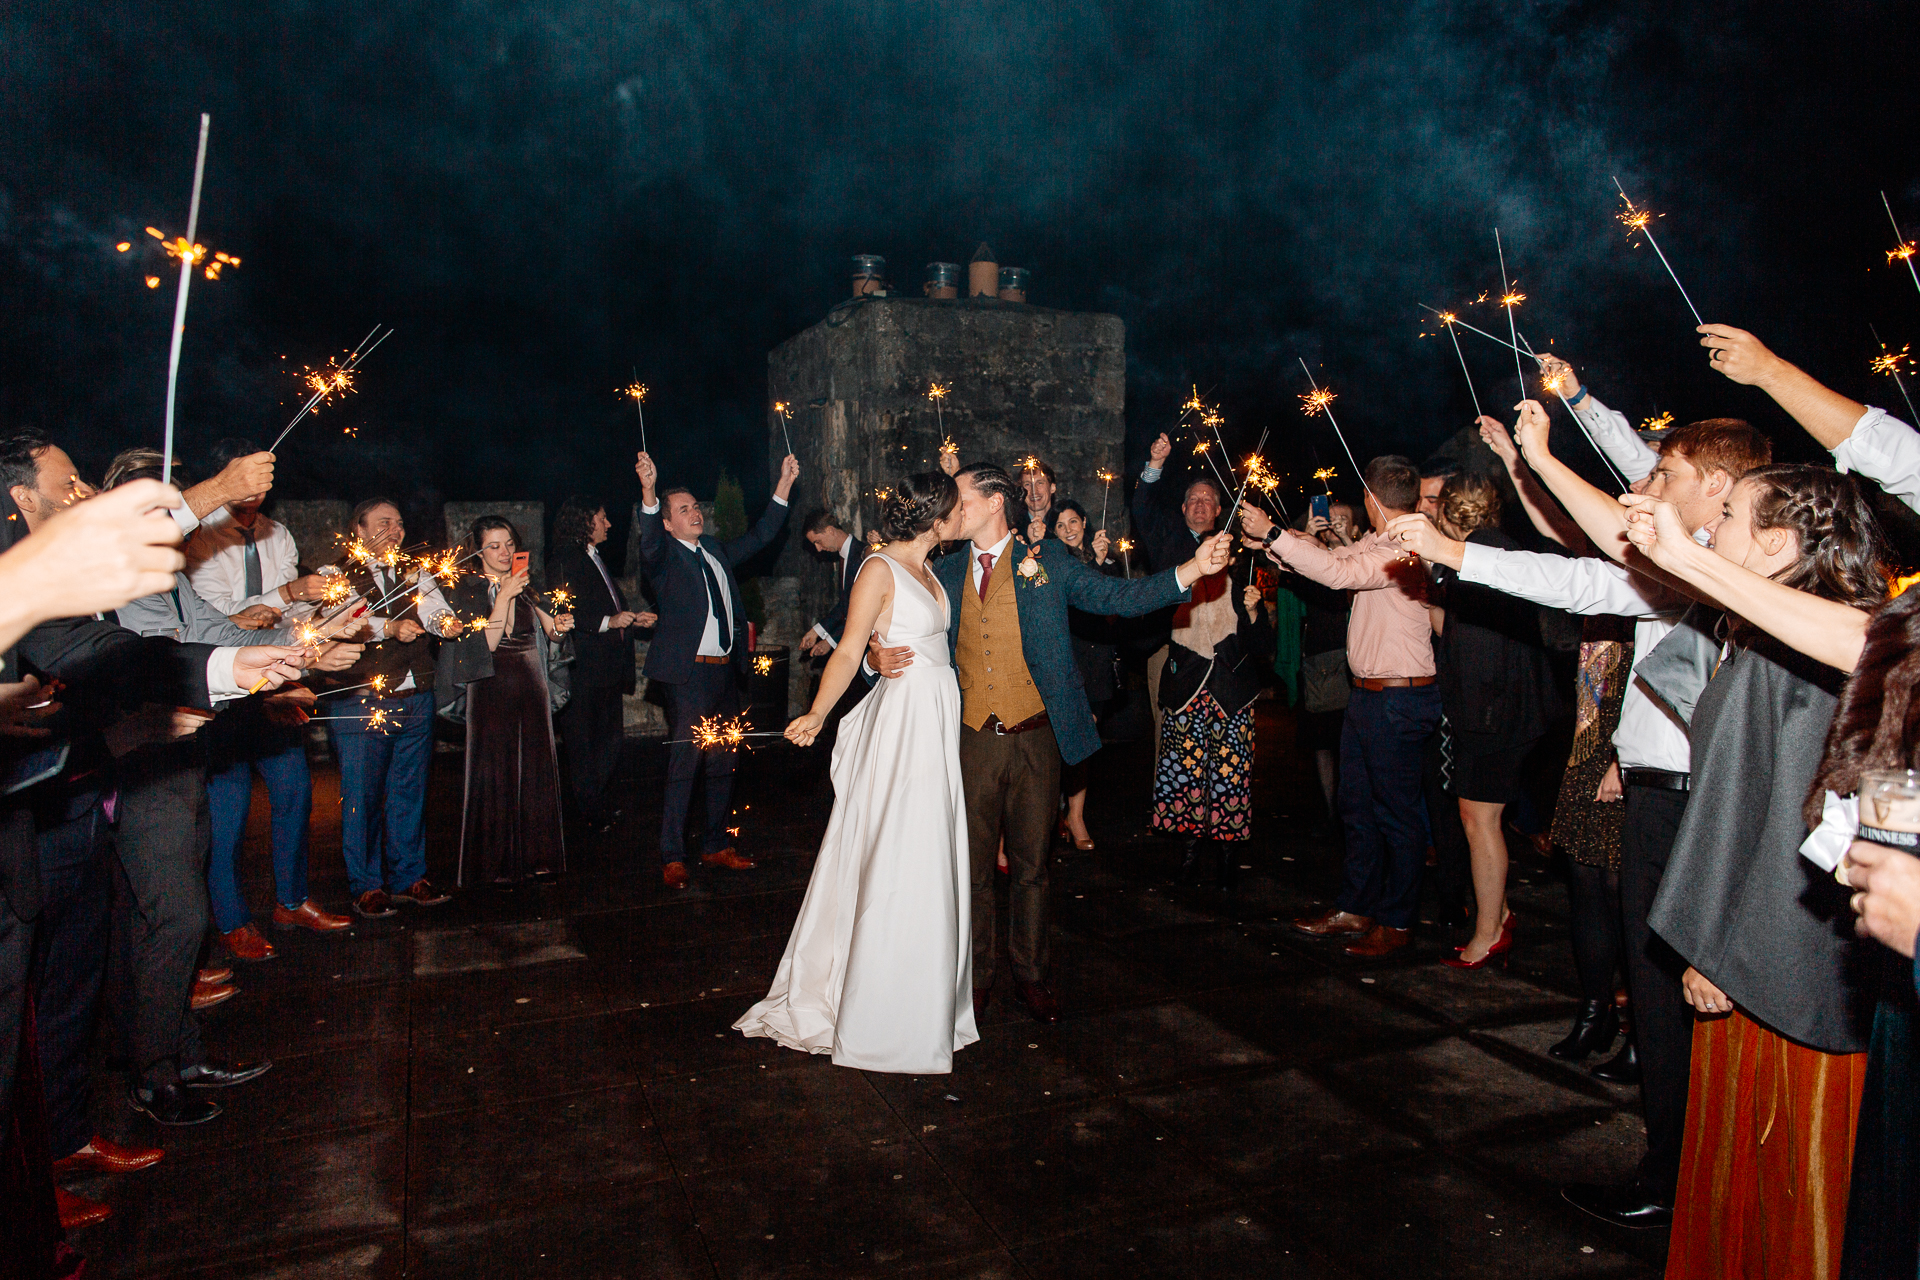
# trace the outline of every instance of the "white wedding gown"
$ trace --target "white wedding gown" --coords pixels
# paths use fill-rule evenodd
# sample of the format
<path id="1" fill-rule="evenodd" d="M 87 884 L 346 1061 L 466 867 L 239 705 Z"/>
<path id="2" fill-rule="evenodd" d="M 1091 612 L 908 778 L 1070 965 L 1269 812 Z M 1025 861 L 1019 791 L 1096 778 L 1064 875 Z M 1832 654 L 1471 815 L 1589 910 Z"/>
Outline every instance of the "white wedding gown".
<path id="1" fill-rule="evenodd" d="M 947 641 L 948 605 L 890 557 L 871 556 L 861 573 L 882 562 L 896 579 L 887 645 L 912 645 L 915 658 L 898 679 L 883 680 L 841 721 L 830 766 L 836 801 L 798 917 L 767 997 L 734 1024 L 737 1030 L 813 1053 L 831 1053 L 834 1064 L 886 1073 L 935 1074 L 951 1072 L 953 1052 L 978 1040 L 971 999 L 970 870 L 964 797 L 957 751 L 961 706 Z"/>

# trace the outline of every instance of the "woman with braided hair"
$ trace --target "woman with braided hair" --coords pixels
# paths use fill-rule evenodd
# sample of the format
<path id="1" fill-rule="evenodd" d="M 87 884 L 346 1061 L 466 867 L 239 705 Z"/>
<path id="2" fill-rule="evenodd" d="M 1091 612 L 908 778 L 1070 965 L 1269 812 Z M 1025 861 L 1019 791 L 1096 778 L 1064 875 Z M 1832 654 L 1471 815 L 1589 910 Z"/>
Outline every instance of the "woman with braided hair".
<path id="1" fill-rule="evenodd" d="M 885 494 L 879 527 L 887 543 L 861 566 L 849 596 L 845 637 L 882 636 L 887 645 L 912 647 L 916 659 L 897 680 L 882 680 L 840 723 L 830 763 L 836 802 L 792 934 L 767 996 L 734 1024 L 737 1030 L 864 1070 L 925 1075 L 951 1072 L 953 1052 L 978 1039 L 972 1000 L 970 861 L 966 809 L 958 750 L 961 702 L 948 644 L 952 604 L 926 559 L 941 540 L 955 536 L 958 489 L 949 475 L 922 472 L 898 482 Z M 809 746 L 859 671 L 866 645 L 843 642 L 830 656 L 810 711 L 787 726 L 786 738 Z"/>
<path id="2" fill-rule="evenodd" d="M 1661 567 L 1726 612 L 1719 620 L 1720 660 L 1691 714 L 1692 794 L 1648 922 L 1687 962 L 1682 987 L 1696 1014 L 1685 1136 L 1666 1276 L 1833 1277 L 1839 1274 L 1852 1158 L 1874 995 L 1868 948 L 1852 931 L 1847 889 L 1798 854 L 1809 825 L 1802 811 L 1834 714 L 1841 672 L 1776 639 L 1782 616 L 1830 614 L 1828 632 L 1853 635 L 1855 659 L 1868 615 L 1886 596 L 1882 536 L 1855 481 L 1825 468 L 1778 464 L 1749 471 L 1730 491 L 1708 549 L 1692 543 L 1671 506 L 1630 495 L 1629 537 Z M 1847 654 L 1829 638 L 1820 655 L 1828 663 Z M 1640 665 L 1643 678 L 1659 680 L 1657 661 Z"/>

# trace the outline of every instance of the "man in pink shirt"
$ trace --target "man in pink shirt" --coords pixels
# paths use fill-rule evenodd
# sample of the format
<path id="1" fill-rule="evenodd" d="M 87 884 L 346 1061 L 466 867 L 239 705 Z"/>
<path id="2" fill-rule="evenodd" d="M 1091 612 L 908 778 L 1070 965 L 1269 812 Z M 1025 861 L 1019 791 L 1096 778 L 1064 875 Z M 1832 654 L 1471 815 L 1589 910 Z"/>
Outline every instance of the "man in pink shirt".
<path id="1" fill-rule="evenodd" d="M 1407 458 L 1388 454 L 1371 460 L 1364 473 L 1366 510 L 1371 530 L 1350 547 L 1330 548 L 1298 530 L 1268 535 L 1270 556 L 1282 566 L 1326 587 L 1354 591 L 1346 652 L 1354 686 L 1341 735 L 1338 804 L 1346 842 L 1342 890 L 1329 912 L 1294 922 L 1297 929 L 1314 936 L 1351 936 L 1349 954 L 1382 956 L 1409 943 L 1427 840 L 1421 785 L 1423 749 L 1441 715 L 1423 566 L 1379 533 L 1394 517 L 1415 511 L 1421 495 L 1420 470 Z"/>

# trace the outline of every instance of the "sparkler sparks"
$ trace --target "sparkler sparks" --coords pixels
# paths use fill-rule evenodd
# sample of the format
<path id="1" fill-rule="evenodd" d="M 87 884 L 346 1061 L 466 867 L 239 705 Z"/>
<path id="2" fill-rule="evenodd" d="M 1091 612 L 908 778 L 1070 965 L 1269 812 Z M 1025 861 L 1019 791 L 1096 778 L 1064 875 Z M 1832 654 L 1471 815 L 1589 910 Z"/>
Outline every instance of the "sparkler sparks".
<path id="1" fill-rule="evenodd" d="M 1198 439 L 1193 446 L 1193 452 L 1196 456 L 1206 454 L 1212 447 L 1213 441 L 1206 439 Z"/>
<path id="2" fill-rule="evenodd" d="M 1337 476 L 1337 470 L 1332 467 L 1321 467 L 1314 472 L 1312 478 L 1323 483 L 1327 494 L 1331 496 L 1331 480 Z"/>
<path id="3" fill-rule="evenodd" d="M 744 713 L 728 719 L 716 716 L 703 718 L 690 727 L 690 739 L 671 741 L 692 743 L 700 751 L 721 749 L 733 750 L 741 746 L 745 739 L 784 736 L 778 731 L 753 731 L 748 728 L 748 722 Z"/>
<path id="4" fill-rule="evenodd" d="M 1029 454 L 1020 459 L 1019 463 L 1020 469 L 1024 472 L 1032 472 L 1038 470 L 1041 461 L 1035 455 Z"/>
<path id="5" fill-rule="evenodd" d="M 787 402 L 774 402 L 773 409 L 780 419 L 782 431 L 788 454 L 792 454 L 792 449 L 788 426 L 792 416 L 791 409 Z"/>
<path id="6" fill-rule="evenodd" d="M 649 393 L 649 388 L 637 380 L 637 374 L 635 380 L 620 390 L 620 394 L 633 400 L 636 406 L 642 442 L 642 451 L 646 453 L 647 449 L 644 416 L 644 404 Z"/>
<path id="7" fill-rule="evenodd" d="M 753 658 L 752 667 L 754 674 L 764 676 L 772 674 L 774 666 L 774 659 L 769 655 L 758 655 Z"/>
<path id="8" fill-rule="evenodd" d="M 299 422 L 336 394 L 343 395 L 353 391 L 353 375 L 359 363 L 394 331 L 377 324 L 344 359 L 330 358 L 324 369 L 305 368 L 297 376 L 313 393 L 275 439 L 268 451 L 273 452 Z M 350 436 L 357 435 L 357 427 L 346 427 L 344 433 Z"/>
<path id="9" fill-rule="evenodd" d="M 940 449 L 941 455 L 957 455 L 957 446 L 944 434 L 943 403 L 950 391 L 949 387 L 933 380 L 930 384 L 926 397 L 935 404 L 937 428 L 942 438 Z"/>
<path id="10" fill-rule="evenodd" d="M 1674 423 L 1674 415 L 1669 411 L 1664 411 L 1657 416 L 1644 419 L 1639 430 L 1647 432 L 1656 432 L 1663 431 Z"/>
<path id="11" fill-rule="evenodd" d="M 190 243 L 184 235 L 170 239 L 158 229 L 150 226 L 144 229 L 167 257 L 186 266 L 199 266 L 204 263 L 202 273 L 207 280 L 218 280 L 224 267 L 240 268 L 241 257 L 220 251 L 210 251 L 204 244 Z M 124 253 L 131 251 L 133 242 L 123 241 L 115 245 L 116 251 Z M 148 288 L 157 287 L 159 276 L 148 276 Z"/>
<path id="12" fill-rule="evenodd" d="M 1615 178 L 1616 189 L 1626 209 L 1615 216 L 1628 230 L 1630 236 L 1635 233 L 1642 235 L 1655 252 L 1679 291 L 1698 324 L 1704 324 L 1703 320 L 1651 232 L 1650 223 L 1656 215 L 1635 205 Z"/>
<path id="13" fill-rule="evenodd" d="M 1316 387 L 1310 392 L 1300 394 L 1304 413 L 1309 417 L 1327 410 L 1332 401 L 1337 397 L 1330 389 Z M 1325 470 L 1331 473 L 1331 468 Z M 1321 477 L 1316 473 L 1316 479 Z"/>
<path id="14" fill-rule="evenodd" d="M 1123 557 L 1123 564 L 1126 576 L 1131 578 L 1130 559 L 1130 551 L 1135 547 L 1131 539 L 1122 538 L 1113 544 L 1121 553 Z"/>
<path id="15" fill-rule="evenodd" d="M 1906 344 L 1897 352 L 1886 350 L 1883 343 L 1883 354 L 1872 359 L 1869 367 L 1873 373 L 1887 375 L 1896 375 L 1904 371 L 1904 366 L 1911 365 L 1911 357 L 1909 353 L 1910 344 Z"/>

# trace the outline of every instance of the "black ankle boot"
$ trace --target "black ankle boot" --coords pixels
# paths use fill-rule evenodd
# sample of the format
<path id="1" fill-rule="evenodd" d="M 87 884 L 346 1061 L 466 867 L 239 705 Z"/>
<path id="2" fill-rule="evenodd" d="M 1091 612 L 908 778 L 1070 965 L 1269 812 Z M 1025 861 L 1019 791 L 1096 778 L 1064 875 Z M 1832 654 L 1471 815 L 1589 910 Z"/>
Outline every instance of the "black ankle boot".
<path id="1" fill-rule="evenodd" d="M 1207 843 L 1196 837 L 1187 837 L 1182 842 L 1182 856 L 1178 874 L 1180 881 L 1197 881 L 1200 877 L 1200 868 Z"/>
<path id="2" fill-rule="evenodd" d="M 1641 1072 L 1637 1057 L 1637 1048 L 1630 1038 L 1624 1049 L 1613 1058 L 1590 1069 L 1592 1076 L 1613 1083 L 1627 1085 L 1640 1083 Z"/>
<path id="3" fill-rule="evenodd" d="M 1610 1047 L 1619 1027 L 1619 1018 L 1612 999 L 1584 1001 L 1568 1036 L 1547 1050 L 1549 1055 L 1563 1060 L 1579 1062 L 1591 1054 L 1603 1052 Z"/>

